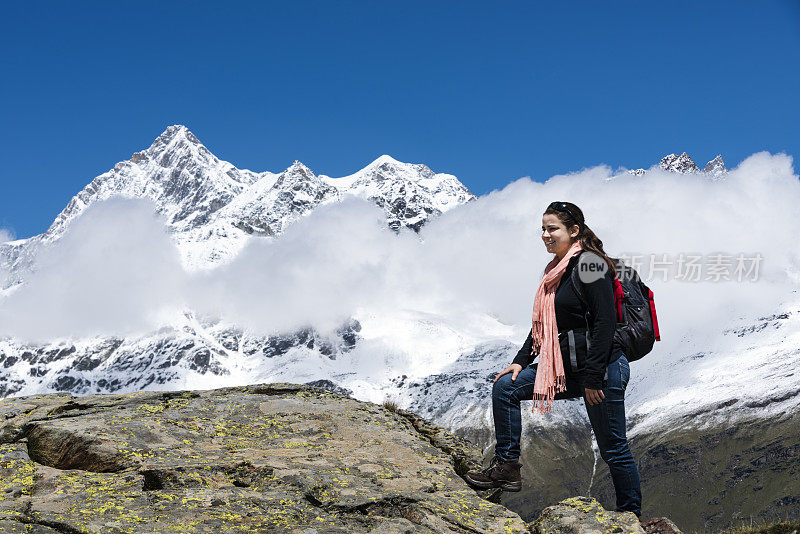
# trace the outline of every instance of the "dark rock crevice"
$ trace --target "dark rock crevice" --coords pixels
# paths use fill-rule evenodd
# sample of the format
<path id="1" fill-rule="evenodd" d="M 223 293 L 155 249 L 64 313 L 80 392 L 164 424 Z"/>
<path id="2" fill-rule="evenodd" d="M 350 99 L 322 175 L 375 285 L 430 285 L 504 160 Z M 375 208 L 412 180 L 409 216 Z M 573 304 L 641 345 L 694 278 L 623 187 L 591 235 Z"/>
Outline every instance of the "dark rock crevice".
<path id="1" fill-rule="evenodd" d="M 63 534 L 85 534 L 85 531 L 73 527 L 66 523 L 35 518 L 28 516 L 21 516 L 15 519 L 16 522 L 27 525 L 33 525 L 43 527 L 54 533 Z M 36 534 L 46 534 L 48 530 L 37 529 L 39 530 L 32 531 Z M 30 532 L 27 528 L 24 532 Z"/>
<path id="2" fill-rule="evenodd" d="M 312 386 L 305 386 L 296 384 L 284 383 L 277 383 L 273 384 L 263 384 L 246 387 L 247 392 L 260 395 L 268 395 L 266 396 L 279 395 L 296 394 L 298 392 L 312 388 Z"/>
<path id="3" fill-rule="evenodd" d="M 361 502 L 356 504 L 342 503 L 331 503 L 327 504 L 318 498 L 315 493 L 323 488 L 312 488 L 311 490 L 304 493 L 304 497 L 311 505 L 329 512 L 348 513 L 369 516 L 394 517 L 404 517 L 402 510 L 407 507 L 417 504 L 421 500 L 405 495 L 390 495 L 378 500 L 367 502 Z"/>
<path id="4" fill-rule="evenodd" d="M 216 479 L 219 486 L 229 485 L 239 488 L 247 488 L 254 487 L 263 488 L 269 485 L 275 469 L 268 466 L 255 466 L 249 462 L 238 462 L 232 465 L 208 465 L 201 468 L 194 466 L 178 466 L 166 468 L 146 468 L 138 471 L 143 481 L 142 490 L 146 492 L 153 491 L 204 487 L 209 486 L 209 481 Z"/>
<path id="5" fill-rule="evenodd" d="M 62 470 L 77 469 L 94 472 L 118 472 L 133 466 L 112 450 L 104 449 L 97 441 L 63 429 L 51 428 L 45 425 L 32 424 L 26 433 L 28 455 L 32 461 L 47 466 Z"/>
<path id="6" fill-rule="evenodd" d="M 21 533 L 29 534 L 83 534 L 83 531 L 77 529 L 63 522 L 48 520 L 36 517 L 32 509 L 32 503 L 29 501 L 19 515 L 12 517 L 3 518 L 0 522 L 0 527 L 4 533 L 9 532 L 11 534 Z"/>

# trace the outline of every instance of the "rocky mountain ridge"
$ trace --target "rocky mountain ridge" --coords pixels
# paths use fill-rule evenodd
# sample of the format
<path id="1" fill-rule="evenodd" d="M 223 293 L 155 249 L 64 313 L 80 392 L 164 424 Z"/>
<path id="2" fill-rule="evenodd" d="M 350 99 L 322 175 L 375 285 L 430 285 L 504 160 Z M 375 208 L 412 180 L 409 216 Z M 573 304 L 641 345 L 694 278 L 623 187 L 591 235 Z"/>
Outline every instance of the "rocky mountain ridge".
<path id="1" fill-rule="evenodd" d="M 665 171 L 681 174 L 700 174 L 715 180 L 720 179 L 728 172 L 721 155 L 717 155 L 715 158 L 708 162 L 702 170 L 698 167 L 690 156 L 685 152 L 679 155 L 673 153 L 667 155 L 659 161 L 658 168 Z M 648 170 L 640 168 L 627 171 L 631 174 L 638 176 L 644 175 Z"/>

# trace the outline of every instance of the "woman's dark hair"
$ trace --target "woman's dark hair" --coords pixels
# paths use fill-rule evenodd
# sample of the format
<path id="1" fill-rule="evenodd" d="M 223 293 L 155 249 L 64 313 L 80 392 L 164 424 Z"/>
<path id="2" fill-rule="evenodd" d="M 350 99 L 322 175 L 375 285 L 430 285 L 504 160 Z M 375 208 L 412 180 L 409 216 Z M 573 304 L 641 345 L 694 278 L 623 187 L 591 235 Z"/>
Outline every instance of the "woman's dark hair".
<path id="1" fill-rule="evenodd" d="M 581 243 L 583 250 L 587 250 L 592 252 L 603 258 L 609 267 L 612 276 L 616 276 L 616 269 L 614 260 L 607 255 L 603 249 L 603 243 L 585 223 L 583 212 L 577 205 L 567 202 L 554 202 L 549 205 L 544 214 L 553 214 L 563 223 L 568 230 L 573 226 L 578 225 L 579 231 L 577 238 Z"/>

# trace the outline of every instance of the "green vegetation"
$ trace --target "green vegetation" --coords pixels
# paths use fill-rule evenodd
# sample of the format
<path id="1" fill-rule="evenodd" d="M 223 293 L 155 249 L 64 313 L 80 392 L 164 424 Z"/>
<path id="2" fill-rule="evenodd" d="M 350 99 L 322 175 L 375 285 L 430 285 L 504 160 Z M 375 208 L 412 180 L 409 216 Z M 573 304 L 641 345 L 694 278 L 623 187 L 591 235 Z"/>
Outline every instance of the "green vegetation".
<path id="1" fill-rule="evenodd" d="M 729 529 L 719 534 L 800 534 L 800 523 L 786 522 L 779 522 L 775 523 L 755 526 L 742 526 Z"/>
<path id="2" fill-rule="evenodd" d="M 382 406 L 391 412 L 397 413 L 399 409 L 399 407 L 396 401 L 392 399 L 387 398 L 382 404 Z"/>

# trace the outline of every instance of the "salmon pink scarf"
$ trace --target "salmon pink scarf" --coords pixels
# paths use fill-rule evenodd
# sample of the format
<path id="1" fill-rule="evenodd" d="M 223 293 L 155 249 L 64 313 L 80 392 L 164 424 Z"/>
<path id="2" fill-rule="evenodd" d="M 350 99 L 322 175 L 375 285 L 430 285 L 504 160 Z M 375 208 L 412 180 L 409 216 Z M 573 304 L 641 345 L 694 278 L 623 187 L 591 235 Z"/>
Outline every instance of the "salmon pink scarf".
<path id="1" fill-rule="evenodd" d="M 555 394 L 564 391 L 566 387 L 564 367 L 559 343 L 554 301 L 556 290 L 571 258 L 582 250 L 580 241 L 575 241 L 560 262 L 555 256 L 545 269 L 545 274 L 538 288 L 535 298 L 533 312 L 532 339 L 533 339 L 532 354 L 539 350 L 539 359 L 534 387 L 533 400 L 533 410 L 542 413 L 550 411 Z"/>

